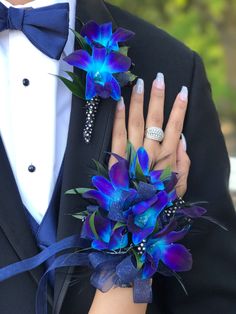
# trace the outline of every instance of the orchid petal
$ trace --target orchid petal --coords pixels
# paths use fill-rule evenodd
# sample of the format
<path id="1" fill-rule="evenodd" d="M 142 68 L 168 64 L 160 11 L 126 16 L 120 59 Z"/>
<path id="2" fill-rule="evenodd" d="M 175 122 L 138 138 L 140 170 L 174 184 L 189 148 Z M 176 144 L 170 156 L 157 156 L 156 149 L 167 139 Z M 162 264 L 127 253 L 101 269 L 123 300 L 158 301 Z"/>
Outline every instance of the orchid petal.
<path id="1" fill-rule="evenodd" d="M 108 248 L 108 244 L 104 242 L 101 240 L 94 240 L 91 245 L 92 248 L 100 250 L 103 250 Z"/>
<path id="2" fill-rule="evenodd" d="M 133 213 L 136 215 L 142 214 L 144 212 L 149 208 L 157 201 L 158 197 L 159 196 L 155 195 L 150 199 L 145 201 L 142 201 L 134 205 L 132 208 Z"/>
<path id="3" fill-rule="evenodd" d="M 129 176 L 128 172 L 127 163 L 125 162 L 116 162 L 111 168 L 109 172 L 109 176 L 111 180 L 113 186 L 117 189 L 124 189 L 128 190 L 129 186 Z"/>
<path id="4" fill-rule="evenodd" d="M 93 50 L 92 56 L 94 64 L 96 64 L 96 69 L 97 71 L 101 71 L 102 73 L 103 69 L 103 66 L 106 60 L 106 49 L 104 48 L 98 48 L 94 47 Z M 96 70 L 94 69 L 93 69 L 94 71 Z M 107 72 L 109 72 L 108 70 Z"/>
<path id="5" fill-rule="evenodd" d="M 90 21 L 84 25 L 81 30 L 81 32 L 80 32 L 83 37 L 88 37 L 88 39 L 93 40 L 98 40 L 99 38 L 99 26 L 96 22 L 92 21 Z"/>
<path id="6" fill-rule="evenodd" d="M 123 28 L 119 28 L 113 33 L 112 38 L 112 42 L 123 42 L 128 40 L 134 36 L 135 34 L 135 33 L 129 30 Z"/>
<path id="7" fill-rule="evenodd" d="M 111 196 L 114 191 L 115 191 L 111 183 L 105 178 L 101 176 L 93 176 L 92 178 L 92 182 L 95 187 L 102 193 L 108 195 L 106 196 Z"/>
<path id="8" fill-rule="evenodd" d="M 191 218 L 198 218 L 205 214 L 208 211 L 204 208 L 199 206 L 194 206 L 190 207 L 186 207 L 181 209 L 181 213 L 182 212 L 187 216 Z"/>
<path id="9" fill-rule="evenodd" d="M 143 229 L 148 228 L 146 227 L 150 228 L 150 227 L 154 229 L 156 225 L 157 216 L 157 212 L 152 208 L 150 208 L 141 214 L 134 217 L 134 223 L 138 226 Z"/>
<path id="10" fill-rule="evenodd" d="M 111 87 L 111 96 L 114 100 L 119 101 L 121 97 L 121 90 L 120 85 L 116 79 L 112 76 L 112 77 L 109 83 Z"/>
<path id="11" fill-rule="evenodd" d="M 165 190 L 165 186 L 163 182 L 162 181 L 158 181 L 153 184 L 155 186 L 156 190 L 162 191 Z"/>
<path id="12" fill-rule="evenodd" d="M 172 243 L 180 240 L 189 232 L 189 228 L 187 228 L 189 227 L 185 228 L 179 231 L 173 231 L 164 236 L 162 239 L 163 240 L 167 243 Z"/>
<path id="13" fill-rule="evenodd" d="M 149 173 L 150 177 L 150 179 L 151 183 L 155 183 L 159 181 L 162 173 L 164 171 L 162 170 L 154 170 Z"/>
<path id="14" fill-rule="evenodd" d="M 131 59 L 128 57 L 121 54 L 117 52 L 111 52 L 107 55 L 106 62 L 106 66 L 103 66 L 107 69 L 105 70 L 104 68 L 104 71 L 111 73 L 115 73 L 124 72 L 128 71 L 131 65 Z"/>
<path id="15" fill-rule="evenodd" d="M 92 59 L 88 52 L 84 50 L 77 50 L 68 56 L 64 58 L 64 62 L 65 61 L 69 64 L 76 67 L 88 72 L 91 70 L 92 64 Z"/>
<path id="16" fill-rule="evenodd" d="M 101 25 L 100 26 L 100 44 L 101 44 L 106 47 L 112 35 L 112 23 L 110 22 L 106 23 L 105 23 Z"/>
<path id="17" fill-rule="evenodd" d="M 86 100 L 90 100 L 91 99 L 95 96 L 96 96 L 95 84 L 91 75 L 90 74 L 89 72 L 86 77 Z"/>
<path id="18" fill-rule="evenodd" d="M 160 191 L 157 195 L 157 200 L 155 204 L 153 206 L 156 210 L 156 211 L 158 214 L 165 208 L 168 203 L 168 194 L 164 191 Z"/>
<path id="19" fill-rule="evenodd" d="M 82 226 L 81 234 L 81 238 L 90 239 L 96 239 L 96 237 L 92 230 L 89 222 L 90 218 L 90 216 L 88 216 L 85 220 Z"/>
<path id="20" fill-rule="evenodd" d="M 154 228 L 152 227 L 149 228 L 141 229 L 140 228 L 138 232 L 133 232 L 132 236 L 132 240 L 135 246 L 136 245 L 137 245 L 142 242 L 142 240 L 146 239 L 147 237 L 148 236 L 153 232 Z"/>
<path id="21" fill-rule="evenodd" d="M 147 255 L 145 263 L 143 269 L 142 274 L 142 278 L 145 279 L 151 278 L 156 272 L 158 267 L 159 259 L 155 260 L 154 261 L 153 257 L 148 254 L 145 255 Z"/>
<path id="22" fill-rule="evenodd" d="M 96 214 L 94 223 L 96 231 L 100 239 L 104 242 L 108 243 L 110 240 L 110 238 L 112 230 L 111 224 L 110 220 L 103 217 L 99 215 L 97 215 Z"/>
<path id="23" fill-rule="evenodd" d="M 109 199 L 104 195 L 100 192 L 95 190 L 91 190 L 87 192 L 86 192 L 83 194 L 83 198 L 90 199 L 95 199 L 100 206 L 105 209 L 107 209 L 109 205 Z"/>
<path id="24" fill-rule="evenodd" d="M 144 148 L 145 147 L 140 147 L 137 152 L 137 155 L 139 163 L 141 167 L 142 171 L 144 175 L 148 175 L 149 173 L 149 158 L 147 152 Z"/>
<path id="25" fill-rule="evenodd" d="M 119 228 L 118 228 L 112 233 L 108 248 L 111 250 L 115 250 L 125 248 L 128 244 L 128 237 L 127 233 L 123 233 L 125 232 L 125 228 L 123 227 Z"/>
<path id="26" fill-rule="evenodd" d="M 171 269 L 175 271 L 181 272 L 182 271 L 189 271 L 192 267 L 192 256 L 191 254 L 183 245 L 179 244 L 174 244 L 170 245 L 162 246 L 161 251 L 161 259 L 163 262 L 165 264 Z"/>

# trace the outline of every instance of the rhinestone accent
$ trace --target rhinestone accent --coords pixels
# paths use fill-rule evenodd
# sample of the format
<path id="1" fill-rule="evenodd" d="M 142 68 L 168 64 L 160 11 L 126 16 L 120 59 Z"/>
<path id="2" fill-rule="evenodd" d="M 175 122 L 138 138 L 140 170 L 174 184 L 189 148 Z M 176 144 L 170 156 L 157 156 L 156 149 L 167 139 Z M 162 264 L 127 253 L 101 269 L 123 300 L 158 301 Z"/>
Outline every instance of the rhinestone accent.
<path id="1" fill-rule="evenodd" d="M 97 111 L 101 100 L 99 97 L 96 96 L 90 100 L 86 101 L 86 119 L 84 128 L 83 132 L 83 136 L 85 143 L 89 144 L 91 140 L 92 136 L 93 130 L 94 125 Z"/>

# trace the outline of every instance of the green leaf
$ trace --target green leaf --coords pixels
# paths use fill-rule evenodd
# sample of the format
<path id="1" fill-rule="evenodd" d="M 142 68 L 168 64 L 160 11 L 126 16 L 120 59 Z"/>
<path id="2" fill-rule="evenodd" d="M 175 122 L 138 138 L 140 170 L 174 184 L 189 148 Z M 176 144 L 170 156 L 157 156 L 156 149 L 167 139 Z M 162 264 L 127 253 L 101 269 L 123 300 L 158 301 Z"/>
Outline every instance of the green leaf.
<path id="1" fill-rule="evenodd" d="M 127 56 L 128 54 L 129 47 L 127 46 L 122 46 L 124 47 L 120 47 L 119 52 L 124 55 Z"/>
<path id="2" fill-rule="evenodd" d="M 96 212 L 95 212 L 90 216 L 89 221 L 89 223 L 92 231 L 96 238 L 99 239 L 99 237 L 96 230 L 95 225 L 95 216 Z"/>
<path id="3" fill-rule="evenodd" d="M 127 160 L 128 160 L 130 164 L 132 163 L 135 157 L 136 153 L 135 149 L 134 148 L 134 147 L 130 141 L 128 141 L 126 149 L 127 156 Z"/>
<path id="4" fill-rule="evenodd" d="M 80 98 L 85 99 L 84 90 L 83 88 L 83 90 L 73 82 L 69 80 L 64 77 L 58 75 L 54 75 L 56 76 L 65 84 L 74 95 Z"/>
<path id="5" fill-rule="evenodd" d="M 132 251 L 134 255 L 136 260 L 137 268 L 139 271 L 142 267 L 143 265 L 143 261 L 142 263 L 141 258 L 135 250 L 132 250 Z"/>
<path id="6" fill-rule="evenodd" d="M 126 71 L 128 78 L 129 82 L 132 82 L 138 77 L 130 71 L 128 71 L 127 73 Z"/>
<path id="7" fill-rule="evenodd" d="M 119 228 L 122 227 L 123 227 L 127 224 L 121 222 L 117 222 L 113 228 L 113 232 L 114 231 Z"/>
<path id="8" fill-rule="evenodd" d="M 78 84 L 78 85 L 81 91 L 82 89 L 85 94 L 85 90 L 84 85 L 82 81 L 82 78 L 77 75 L 76 73 L 68 71 L 64 71 L 72 78 L 73 82 L 73 83 Z"/>
<path id="9" fill-rule="evenodd" d="M 74 188 L 76 189 L 71 189 L 65 192 L 65 194 L 75 195 L 76 194 L 82 194 L 92 190 L 93 189 L 87 188 Z"/>
<path id="10" fill-rule="evenodd" d="M 101 163 L 94 159 L 91 160 L 95 163 L 96 169 L 98 174 L 105 177 L 105 178 L 109 178 L 108 171 Z"/>
<path id="11" fill-rule="evenodd" d="M 74 218 L 82 220 L 88 216 L 88 212 L 86 211 L 85 211 L 75 214 L 72 215 Z"/>
<path id="12" fill-rule="evenodd" d="M 171 166 L 169 166 L 165 168 L 162 173 L 160 177 L 160 181 L 161 179 L 162 181 L 168 178 L 171 174 L 172 170 L 171 171 Z"/>
<path id="13" fill-rule="evenodd" d="M 90 53 L 91 55 L 92 50 L 90 46 L 81 34 L 80 34 L 76 31 L 72 29 L 70 29 L 74 34 L 76 39 L 77 39 L 81 48 L 82 49 L 83 49 Z"/>

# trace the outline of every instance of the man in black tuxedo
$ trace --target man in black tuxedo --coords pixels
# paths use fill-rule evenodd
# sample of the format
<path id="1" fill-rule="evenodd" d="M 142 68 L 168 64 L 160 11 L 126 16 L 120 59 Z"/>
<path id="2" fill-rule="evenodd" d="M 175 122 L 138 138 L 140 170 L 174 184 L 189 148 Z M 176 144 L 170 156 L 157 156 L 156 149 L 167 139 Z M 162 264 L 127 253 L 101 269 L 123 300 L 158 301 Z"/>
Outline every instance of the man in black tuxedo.
<path id="1" fill-rule="evenodd" d="M 188 182 L 188 189 L 185 199 L 191 201 L 208 200 L 207 206 L 210 215 L 228 227 L 228 233 L 206 222 L 198 223 L 195 229 L 200 229 L 199 235 L 188 235 L 187 241 L 194 258 L 194 265 L 192 271 L 182 275 L 185 284 L 189 294 L 187 297 L 175 279 L 158 276 L 153 277 L 153 303 L 149 305 L 147 313 L 200 314 L 235 314 L 236 310 L 236 217 L 228 189 L 229 161 L 216 110 L 211 98 L 211 91 L 202 62 L 199 56 L 163 31 L 134 16 L 100 0 L 78 0 L 76 14 L 83 22 L 94 20 L 99 23 L 112 21 L 114 28 L 120 26 L 134 31 L 136 35 L 130 43 L 130 56 L 135 64 L 135 74 L 143 78 L 149 90 L 157 70 L 165 74 L 167 88 L 165 106 L 165 126 L 175 96 L 182 85 L 187 85 L 191 93 L 184 127 L 184 132 L 188 145 L 188 154 L 191 160 L 191 167 Z M 92 142 L 87 146 L 84 142 L 82 136 L 83 123 L 78 119 L 83 115 L 82 100 L 73 97 L 68 139 L 65 155 L 60 190 L 57 199 L 57 207 L 58 215 L 57 240 L 79 232 L 81 226 L 80 222 L 69 215 L 83 206 L 82 200 L 78 206 L 78 198 L 64 194 L 66 190 L 79 186 L 89 186 L 89 162 L 92 158 L 103 161 L 105 156 L 104 152 L 110 150 L 111 136 L 115 107 L 112 100 L 104 100 L 98 113 Z M 0 151 L 0 267 L 37 254 L 39 250 L 30 229 L 5 150 L 1 141 Z M 95 290 L 90 286 L 88 276 L 81 269 L 66 268 L 56 272 L 54 296 L 49 289 L 48 298 L 49 311 L 59 314 L 88 314 Z M 0 283 L 0 314 L 33 314 L 37 285 L 44 271 L 43 266 L 36 269 Z M 129 104 L 131 88 L 125 87 L 123 93 L 125 103 Z M 145 115 L 147 112 L 148 97 L 145 101 Z"/>

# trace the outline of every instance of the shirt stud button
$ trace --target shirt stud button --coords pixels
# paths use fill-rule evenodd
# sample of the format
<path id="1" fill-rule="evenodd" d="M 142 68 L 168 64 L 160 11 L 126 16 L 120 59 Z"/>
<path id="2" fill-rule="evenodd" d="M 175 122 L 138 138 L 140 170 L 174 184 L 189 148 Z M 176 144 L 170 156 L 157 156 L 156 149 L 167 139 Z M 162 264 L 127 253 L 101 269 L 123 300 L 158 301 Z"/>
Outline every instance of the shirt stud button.
<path id="1" fill-rule="evenodd" d="M 30 82 L 29 79 L 25 78 L 24 78 L 22 82 L 24 86 L 29 86 Z"/>
<path id="2" fill-rule="evenodd" d="M 28 168 L 28 171 L 32 173 L 33 172 L 37 169 L 36 168 L 34 165 L 30 165 Z"/>

